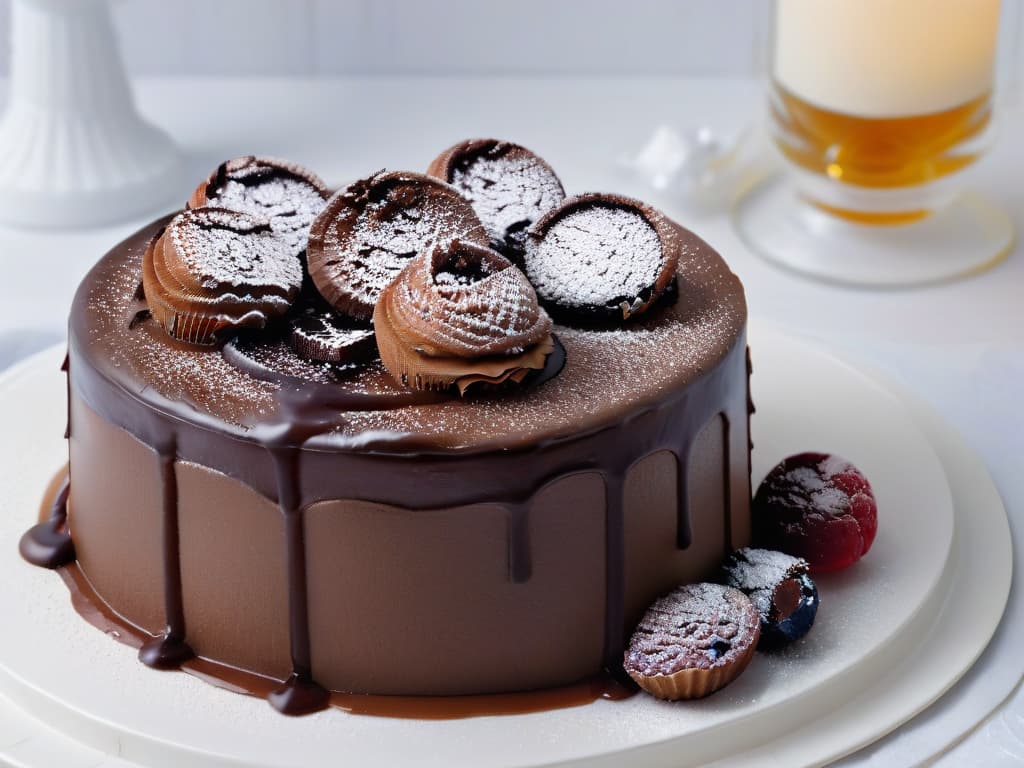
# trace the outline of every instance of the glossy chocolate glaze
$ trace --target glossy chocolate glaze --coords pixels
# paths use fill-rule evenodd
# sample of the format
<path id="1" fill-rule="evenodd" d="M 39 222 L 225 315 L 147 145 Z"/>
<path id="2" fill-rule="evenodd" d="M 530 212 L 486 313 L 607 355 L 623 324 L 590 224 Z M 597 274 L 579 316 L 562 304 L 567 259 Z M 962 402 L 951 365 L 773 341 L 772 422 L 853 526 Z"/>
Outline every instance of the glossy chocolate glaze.
<path id="1" fill-rule="evenodd" d="M 743 289 L 710 248 L 686 231 L 687 259 L 680 269 L 680 303 L 642 327 L 612 332 L 559 329 L 569 360 L 562 375 L 532 391 L 493 400 L 414 403 L 388 379 L 372 372 L 344 387 L 257 381 L 225 362 L 219 352 L 197 351 L 172 342 L 143 316 L 136 291 L 140 253 L 162 222 L 156 222 L 111 251 L 82 283 L 71 314 L 69 388 L 99 415 L 154 449 L 160 458 L 163 518 L 162 553 L 166 631 L 143 647 L 142 660 L 160 667 L 179 665 L 191 655 L 184 619 L 178 534 L 175 462 L 184 460 L 208 467 L 244 483 L 277 504 L 284 523 L 292 671 L 290 677 L 267 698 L 283 712 L 298 714 L 326 707 L 330 694 L 318 684 L 311 660 L 304 511 L 317 501 L 353 499 L 424 511 L 484 503 L 506 510 L 508 580 L 516 584 L 531 579 L 530 502 L 547 487 L 574 475 L 598 473 L 605 487 L 605 544 L 604 667 L 620 673 L 625 629 L 625 482 L 628 471 L 661 450 L 671 452 L 679 466 L 676 545 L 685 549 L 690 541 L 687 477 L 692 443 L 705 424 L 721 415 L 724 425 L 725 551 L 747 538 L 748 518 L 734 531 L 734 473 L 738 464 L 745 470 L 743 510 L 749 498 L 749 453 L 744 439 L 740 453 L 731 433 L 749 418 Z M 594 379 L 621 372 L 620 379 L 594 390 Z"/>
<path id="2" fill-rule="evenodd" d="M 599 675 L 573 684 L 539 690 L 498 694 L 454 696 L 399 696 L 352 694 L 329 692 L 326 701 L 318 703 L 355 715 L 434 720 L 530 713 L 585 705 L 597 700 L 618 701 L 632 697 L 638 691 L 632 682 L 621 683 L 607 675 Z M 116 614 L 95 591 L 74 558 L 55 567 L 69 590 L 73 606 L 82 618 L 105 634 L 133 648 L 140 649 L 154 638 Z M 269 699 L 278 687 L 277 681 L 203 658 L 191 657 L 183 660 L 177 668 L 215 686 L 240 694 Z M 54 476 L 44 494 L 39 515 L 40 523 L 49 521 L 54 509 L 66 509 L 69 474 L 66 466 Z"/>

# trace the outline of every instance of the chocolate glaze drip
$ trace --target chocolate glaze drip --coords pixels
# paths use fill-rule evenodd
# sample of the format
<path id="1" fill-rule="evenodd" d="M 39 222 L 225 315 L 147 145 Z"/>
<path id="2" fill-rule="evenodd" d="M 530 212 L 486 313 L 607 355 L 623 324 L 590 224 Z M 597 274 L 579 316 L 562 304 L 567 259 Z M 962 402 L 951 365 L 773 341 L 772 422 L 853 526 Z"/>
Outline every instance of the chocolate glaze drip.
<path id="1" fill-rule="evenodd" d="M 625 643 L 624 633 L 625 595 L 625 554 L 624 485 L 625 473 L 612 472 L 603 473 L 606 491 L 606 529 L 605 533 L 606 547 L 606 588 L 604 646 L 604 664 L 607 671 L 619 680 L 627 678 L 621 668 Z"/>
<path id="2" fill-rule="evenodd" d="M 19 553 L 28 562 L 41 567 L 53 569 L 68 564 L 76 559 L 75 547 L 70 535 L 66 529 L 67 513 L 67 503 L 70 491 L 70 476 L 66 473 L 52 502 L 52 506 L 46 519 L 30 528 L 19 540 Z"/>
<path id="3" fill-rule="evenodd" d="M 690 445 L 686 444 L 675 454 L 677 469 L 677 524 L 676 545 L 679 550 L 686 550 L 692 542 L 692 536 L 689 492 L 687 486 L 687 478 L 690 456 Z M 728 478 L 726 473 L 725 482 L 728 487 Z M 724 508 L 729 509 L 727 503 Z"/>
<path id="4" fill-rule="evenodd" d="M 195 654 L 186 641 L 186 631 L 181 577 L 177 479 L 175 472 L 175 446 L 173 440 L 162 441 L 157 447 L 162 494 L 163 538 L 163 558 L 166 628 L 164 633 L 148 641 L 140 648 L 139 659 L 148 666 L 159 669 L 170 669 L 178 667 Z"/>
<path id="5" fill-rule="evenodd" d="M 19 540 L 19 552 L 25 560 L 35 565 L 51 569 L 60 567 L 76 559 L 75 547 L 67 527 L 67 504 L 70 492 L 70 473 L 65 473 L 46 517 L 28 530 Z M 66 354 L 59 370 L 65 373 L 67 398 L 70 404 L 69 356 Z M 69 408 L 64 434 L 65 439 L 70 438 L 70 410 Z"/>
<path id="6" fill-rule="evenodd" d="M 303 511 L 300 505 L 298 456 L 295 448 L 286 444 L 291 432 L 286 428 L 279 438 L 268 442 L 267 447 L 274 459 L 278 489 L 278 502 L 284 523 L 289 601 L 290 645 L 293 672 L 284 685 L 271 693 L 268 698 L 271 705 L 285 714 L 298 715 L 323 709 L 327 704 L 330 693 L 313 681 L 309 631 L 304 521 Z"/>
<path id="7" fill-rule="evenodd" d="M 532 569 L 532 559 L 530 553 L 529 514 L 529 503 L 519 502 L 506 504 L 505 509 L 508 522 L 507 538 L 508 558 L 508 579 L 514 583 L 524 583 L 530 580 Z"/>
<path id="8" fill-rule="evenodd" d="M 720 362 L 678 392 L 620 413 L 617 420 L 587 432 L 533 444 L 478 445 L 468 450 L 439 450 L 420 434 L 380 432 L 351 436 L 341 431 L 345 411 L 375 411 L 421 404 L 431 393 L 364 394 L 329 385 L 282 381 L 273 415 L 260 418 L 244 440 L 223 430 L 223 424 L 183 401 L 171 400 L 150 389 L 143 395 L 125 388 L 103 356 L 94 356 L 73 312 L 70 347 L 75 392 L 99 414 L 157 450 L 160 462 L 164 519 L 163 555 L 167 631 L 145 644 L 139 658 L 160 669 L 194 663 L 186 639 L 179 551 L 175 460 L 196 461 L 242 481 L 266 497 L 277 500 L 282 515 L 287 562 L 292 673 L 281 687 L 264 693 L 274 707 L 288 714 L 301 714 L 323 708 L 337 698 L 316 683 L 310 650 L 303 511 L 317 501 L 339 499 L 360 500 L 424 511 L 474 504 L 495 504 L 505 509 L 508 522 L 508 580 L 523 583 L 531 577 L 529 517 L 530 501 L 550 483 L 580 473 L 599 473 L 606 488 L 605 543 L 606 567 L 604 659 L 607 670 L 620 675 L 625 633 L 625 479 L 631 467 L 652 454 L 669 450 L 677 459 L 679 481 L 677 546 L 687 548 L 691 538 L 686 472 L 692 442 L 711 419 L 724 417 L 726 468 L 730 463 L 730 425 L 749 412 L 749 388 L 733 372 L 747 352 L 742 332 Z M 23 539 L 23 553 L 30 562 L 51 567 L 73 560 L 73 546 L 65 530 L 67 487 L 39 535 L 30 530 Z M 59 557 L 45 558 L 25 552 L 24 541 L 54 537 L 63 548 Z M 731 490 L 727 470 L 724 475 L 727 522 Z M 430 476 L 431 482 L 409 486 L 405 478 Z M 733 533 L 727 523 L 725 549 L 731 549 Z M 564 355 L 551 357 L 560 368 Z"/>

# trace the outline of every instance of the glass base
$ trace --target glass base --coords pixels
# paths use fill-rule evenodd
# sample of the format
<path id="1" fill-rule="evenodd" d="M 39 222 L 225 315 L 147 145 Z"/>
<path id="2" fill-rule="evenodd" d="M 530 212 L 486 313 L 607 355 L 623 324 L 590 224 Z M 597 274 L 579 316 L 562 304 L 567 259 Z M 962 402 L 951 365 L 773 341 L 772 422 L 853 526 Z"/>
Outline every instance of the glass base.
<path id="1" fill-rule="evenodd" d="M 961 193 L 943 207 L 920 219 L 897 225 L 869 225 L 847 221 L 826 212 L 801 197 L 791 176 L 780 174 L 763 181 L 747 192 L 733 208 L 733 221 L 741 237 L 754 253 L 775 264 L 822 281 L 876 288 L 912 286 L 952 280 L 987 269 L 1007 256 L 1015 240 L 1011 219 L 999 208 L 977 193 Z"/>

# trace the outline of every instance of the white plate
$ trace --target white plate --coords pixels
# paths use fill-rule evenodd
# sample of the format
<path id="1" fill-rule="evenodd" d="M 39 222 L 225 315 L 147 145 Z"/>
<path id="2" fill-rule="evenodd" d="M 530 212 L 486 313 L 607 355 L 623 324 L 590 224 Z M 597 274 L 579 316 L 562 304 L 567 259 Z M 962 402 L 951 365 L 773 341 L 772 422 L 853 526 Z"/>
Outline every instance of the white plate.
<path id="1" fill-rule="evenodd" d="M 875 487 L 881 511 L 879 536 L 868 558 L 845 572 L 819 581 L 823 601 L 817 624 L 804 643 L 779 658 L 760 654 L 738 682 L 706 701 L 672 706 L 646 697 L 537 714 L 435 722 L 379 719 L 328 712 L 301 719 L 282 719 L 263 702 L 214 689 L 187 675 L 154 673 L 139 666 L 131 650 L 104 637 L 72 613 L 64 586 L 54 575 L 23 565 L 16 556 L 0 556 L 0 611 L 14 631 L 0 632 L 0 688 L 21 706 L 91 746 L 149 766 L 296 765 L 374 764 L 463 765 L 539 765 L 628 761 L 630 765 L 687 765 L 728 758 L 735 763 L 793 765 L 821 763 L 867 744 L 916 714 L 956 681 L 982 651 L 1001 616 L 1009 586 L 1010 553 L 1005 514 L 997 498 L 984 497 L 954 538 L 954 508 L 942 463 L 902 402 L 878 383 L 816 349 L 764 329 L 754 329 L 755 481 L 782 455 L 812 448 L 842 454 L 864 469 Z M 0 522 L 0 552 L 13 552 L 18 536 L 34 515 L 41 487 L 62 460 L 63 382 L 56 369 L 61 353 L 54 349 L 11 372 L 1 385 L 0 420 L 20 442 L 0 445 L 0 460 L 9 470 L 0 489 L 11 510 Z M 982 469 L 959 495 L 957 515 L 966 514 L 963 493 L 972 503 L 991 486 Z M 941 659 L 910 685 L 894 685 L 928 659 Z M 870 705 L 850 711 L 860 697 L 869 697 Z M 958 617 L 955 622 L 943 612 L 955 603 Z"/>

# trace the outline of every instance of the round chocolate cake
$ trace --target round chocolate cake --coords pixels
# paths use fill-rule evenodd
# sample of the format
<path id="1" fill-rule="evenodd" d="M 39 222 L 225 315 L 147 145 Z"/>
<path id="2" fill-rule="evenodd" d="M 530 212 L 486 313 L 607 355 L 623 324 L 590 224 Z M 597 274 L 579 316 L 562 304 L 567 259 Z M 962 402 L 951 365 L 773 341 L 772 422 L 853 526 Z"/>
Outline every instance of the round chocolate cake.
<path id="1" fill-rule="evenodd" d="M 325 299 L 324 281 L 354 278 L 366 259 L 366 246 L 338 236 L 300 256 L 301 282 L 274 260 L 292 258 L 296 228 L 275 207 L 272 221 L 289 233 L 288 247 L 272 248 L 273 227 L 252 234 L 259 210 L 219 213 L 197 218 L 198 208 L 152 224 L 111 249 L 84 279 L 71 309 L 68 360 L 70 482 L 65 506 L 27 535 L 22 548 L 29 560 L 55 567 L 73 558 L 104 607 L 151 637 L 139 654 L 149 666 L 174 668 L 194 656 L 280 682 L 269 700 L 282 711 L 297 713 L 325 706 L 328 691 L 402 695 L 452 695 L 521 691 L 568 684 L 607 670 L 620 673 L 625 639 L 652 600 L 677 585 L 712 575 L 726 554 L 749 543 L 750 476 L 747 317 L 742 285 L 715 251 L 690 232 L 621 197 L 568 199 L 580 228 L 588 226 L 586 205 L 597 205 L 600 236 L 578 238 L 582 243 L 606 242 L 617 226 L 654 253 L 649 291 L 634 269 L 627 300 L 615 323 L 604 306 L 575 326 L 534 294 L 524 275 L 482 238 L 423 224 L 431 209 L 403 194 L 379 202 L 372 177 L 336 194 L 319 216 L 350 216 L 347 233 L 394 227 L 403 244 L 392 248 L 373 230 L 374 281 L 344 294 L 359 295 L 359 312 L 348 317 Z M 258 234 L 263 262 L 232 283 L 230 268 Z M 525 257 L 558 251 L 546 274 L 571 258 L 572 238 L 527 248 Z M 603 270 L 590 252 L 580 254 L 582 299 Z M 430 244 L 417 245 L 384 205 L 401 207 Z M 211 265 L 187 238 L 213 237 L 223 257 Z M 210 207 L 231 198 L 209 188 Z M 376 325 L 380 356 L 366 341 Z"/>

